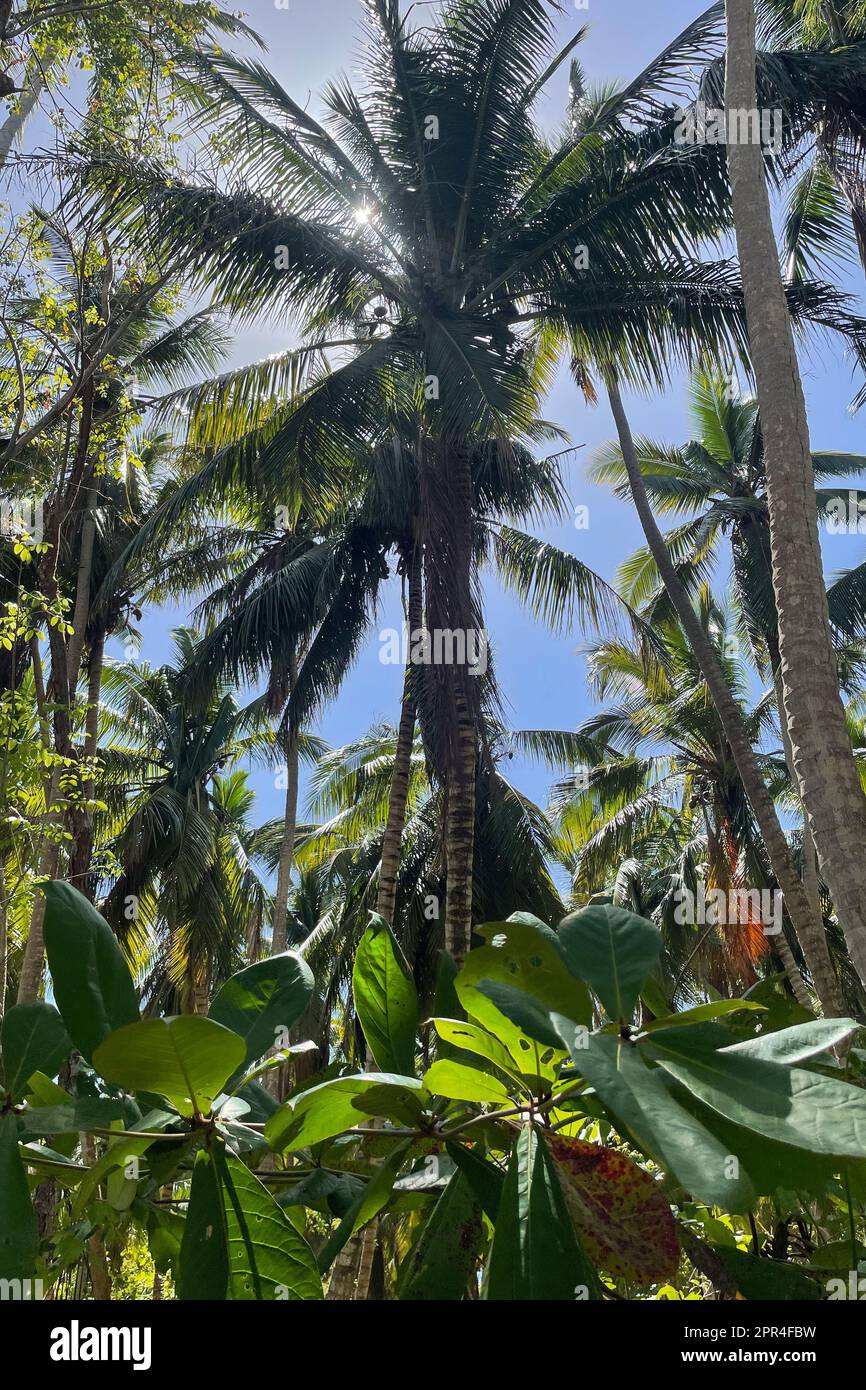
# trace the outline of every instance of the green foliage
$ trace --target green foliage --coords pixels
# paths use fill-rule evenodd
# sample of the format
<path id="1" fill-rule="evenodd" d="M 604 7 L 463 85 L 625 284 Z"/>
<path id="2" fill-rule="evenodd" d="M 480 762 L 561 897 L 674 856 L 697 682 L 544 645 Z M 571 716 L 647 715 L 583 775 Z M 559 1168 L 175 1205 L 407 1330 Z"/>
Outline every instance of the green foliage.
<path id="1" fill-rule="evenodd" d="M 358 946 L 353 967 L 352 987 L 355 1006 L 366 1040 L 377 1066 L 382 1070 L 410 1074 L 414 1068 L 418 1009 L 415 983 L 395 941 L 390 925 L 375 914 Z"/>
<path id="2" fill-rule="evenodd" d="M 195 1016 L 180 1016 L 175 1018 L 144 1020 L 126 1026 L 109 1035 L 94 1053 L 94 1064 L 107 1080 L 130 1090 L 150 1091 L 166 1097 L 183 1116 L 208 1116 L 213 1100 L 222 1091 L 228 1080 L 244 1062 L 246 1050 L 238 1035 L 211 1020 Z"/>
<path id="3" fill-rule="evenodd" d="M 46 906 L 44 924 L 45 946 L 55 999 L 73 1043 L 86 1059 L 92 1059 L 94 1052 L 110 1033 L 139 1018 L 138 1001 L 133 981 L 117 940 L 105 920 L 83 896 L 68 883 L 54 881 L 45 886 Z"/>

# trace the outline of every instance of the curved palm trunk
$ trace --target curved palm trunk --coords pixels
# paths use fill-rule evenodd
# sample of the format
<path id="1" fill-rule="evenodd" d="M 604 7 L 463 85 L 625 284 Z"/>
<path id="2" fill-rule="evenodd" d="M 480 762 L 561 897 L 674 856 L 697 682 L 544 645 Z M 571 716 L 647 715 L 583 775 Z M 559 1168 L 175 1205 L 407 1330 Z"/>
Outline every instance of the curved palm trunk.
<path id="1" fill-rule="evenodd" d="M 397 877 L 408 796 L 416 716 L 414 670 L 411 658 L 413 637 L 422 627 L 423 611 L 420 547 L 415 547 L 409 557 L 407 618 L 408 640 L 403 692 L 394 763 L 389 793 L 388 814 L 382 845 L 376 905 L 376 911 L 390 923 L 394 922 Z"/>
<path id="2" fill-rule="evenodd" d="M 854 966 L 866 982 L 866 808 L 852 751 L 837 681 L 820 548 L 807 417 L 788 310 L 780 273 L 761 149 L 753 144 L 730 144 L 727 150 L 736 232 L 752 358 L 763 430 L 775 596 L 778 616 L 783 694 L 798 783 L 820 862 Z M 754 0 L 726 0 L 727 27 L 726 104 L 729 109 L 754 108 L 756 100 Z"/>
<path id="3" fill-rule="evenodd" d="M 772 871 L 783 892 L 786 907 L 805 954 L 822 1007 L 830 1015 L 844 1012 L 840 990 L 834 974 L 820 954 L 810 958 L 807 948 L 812 928 L 812 916 L 806 894 L 795 867 L 774 806 L 761 774 L 739 710 L 732 696 L 720 664 L 676 572 L 649 503 L 627 418 L 615 379 L 610 378 L 607 383 L 612 411 L 635 505 L 649 549 L 657 565 L 666 590 L 681 622 L 720 719 L 738 771 L 765 845 Z"/>

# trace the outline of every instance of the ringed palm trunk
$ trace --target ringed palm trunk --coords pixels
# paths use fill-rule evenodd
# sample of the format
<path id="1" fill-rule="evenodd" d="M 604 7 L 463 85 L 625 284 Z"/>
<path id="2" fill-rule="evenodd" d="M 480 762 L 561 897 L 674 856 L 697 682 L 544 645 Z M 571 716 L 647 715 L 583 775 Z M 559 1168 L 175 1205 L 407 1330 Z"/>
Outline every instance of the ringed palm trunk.
<path id="1" fill-rule="evenodd" d="M 778 618 L 783 697 L 798 784 L 822 870 L 855 967 L 862 981 L 866 978 L 866 805 L 859 781 L 838 686 L 819 541 L 808 425 L 800 375 L 779 265 L 760 145 L 730 144 L 727 153 L 745 305 L 764 442 L 774 588 Z M 727 29 L 726 102 L 728 109 L 754 109 L 756 101 L 754 0 L 726 0 Z"/>
<path id="2" fill-rule="evenodd" d="M 844 1013 L 841 994 L 829 957 L 814 949 L 814 925 L 808 899 L 796 869 L 772 800 L 763 779 L 739 709 L 731 693 L 716 654 L 679 579 L 650 506 L 628 421 L 616 381 L 611 375 L 607 382 L 609 397 L 635 506 L 650 550 L 708 688 L 765 845 L 772 871 L 783 893 L 785 905 L 809 965 L 821 1005 L 827 1015 Z"/>
<path id="3" fill-rule="evenodd" d="M 299 758 L 297 737 L 290 737 L 286 759 L 286 793 L 283 828 L 272 922 L 272 955 L 284 953 L 287 946 L 287 925 L 288 903 L 297 827 L 297 812 L 299 777 Z M 293 651 L 289 659 L 289 694 L 297 683 L 297 660 Z"/>
<path id="4" fill-rule="evenodd" d="M 382 847 L 376 905 L 376 912 L 393 925 L 395 911 L 397 877 L 408 796 L 416 716 L 415 674 L 412 661 L 413 635 L 421 631 L 423 620 L 423 603 L 420 546 L 414 545 L 408 557 L 407 652 L 401 709 L 394 763 L 389 793 L 388 812 Z M 328 1296 L 335 1300 L 365 1300 L 368 1296 L 377 1243 L 378 1223 L 374 1220 L 346 1244 L 336 1261 Z M 368 1056 L 368 1069 L 374 1069 L 372 1058 Z"/>
<path id="5" fill-rule="evenodd" d="M 403 692 L 394 763 L 389 793 L 388 814 L 382 845 L 376 905 L 376 912 L 393 925 L 395 910 L 397 877 L 408 797 L 416 715 L 414 669 L 411 658 L 414 636 L 422 627 L 423 611 L 420 549 L 414 546 L 408 557 L 408 599 L 407 608 L 408 640 Z"/>
<path id="6" fill-rule="evenodd" d="M 445 849 L 447 887 L 444 931 L 446 948 L 460 965 L 469 948 L 471 935 L 475 802 L 477 677 L 469 673 L 469 641 L 481 639 L 480 618 L 471 593 L 473 494 L 469 443 L 464 437 L 452 436 L 440 440 L 432 453 L 433 467 L 425 466 L 422 476 L 425 486 L 424 511 L 425 571 L 428 627 L 433 644 L 433 677 L 443 712 L 443 755 L 446 789 Z M 444 656 L 446 644 L 451 643 L 452 658 L 437 662 L 437 641 Z"/>

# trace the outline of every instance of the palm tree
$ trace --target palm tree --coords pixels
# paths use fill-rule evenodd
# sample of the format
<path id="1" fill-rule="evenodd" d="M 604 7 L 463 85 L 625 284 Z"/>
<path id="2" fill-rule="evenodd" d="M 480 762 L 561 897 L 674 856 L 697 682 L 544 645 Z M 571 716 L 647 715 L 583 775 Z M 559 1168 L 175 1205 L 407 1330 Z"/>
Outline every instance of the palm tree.
<path id="1" fill-rule="evenodd" d="M 181 247 L 203 282 L 240 314 L 270 306 L 301 319 L 310 350 L 344 344 L 354 355 L 307 391 L 299 407 L 275 416 L 254 449 L 257 473 L 279 475 L 289 505 L 335 485 L 348 452 L 381 439 L 394 406 L 396 383 L 412 380 L 412 395 L 397 406 L 424 419 L 421 467 L 425 587 L 431 626 L 465 633 L 481 626 L 471 587 L 471 436 L 496 438 L 504 449 L 532 424 L 541 363 L 550 363 L 549 347 L 529 353 L 527 337 L 539 322 L 565 326 L 585 347 L 657 375 L 685 329 L 712 339 L 740 303 L 736 285 L 726 267 L 695 265 L 688 256 L 697 239 L 724 223 L 724 187 L 717 153 L 679 151 L 667 161 L 671 122 L 641 134 L 617 118 L 602 149 L 597 129 L 571 130 L 551 149 L 533 123 L 532 106 L 577 39 L 555 54 L 552 0 L 449 0 L 433 23 L 412 31 L 396 0 L 367 0 L 366 90 L 359 96 L 344 80 L 326 89 L 327 128 L 315 120 L 259 65 L 222 55 L 190 63 L 198 83 L 209 90 L 204 118 L 217 121 L 232 150 L 229 190 L 179 179 L 144 163 L 107 158 L 96 169 L 115 219 L 145 230 L 165 251 Z M 476 689 L 462 666 L 439 671 L 449 793 L 447 938 L 458 957 L 469 941 L 474 771 L 479 713 Z M 705 17 L 666 51 L 620 108 L 635 115 L 654 108 L 647 91 L 684 80 L 709 28 Z M 574 249 L 583 236 L 591 240 L 590 274 Z M 236 471 L 252 467 L 252 449 L 232 463 Z"/>
<path id="2" fill-rule="evenodd" d="M 691 410 L 699 435 L 678 448 L 640 438 L 635 445 L 641 473 L 655 512 L 690 517 L 666 535 L 665 541 L 679 577 L 690 588 L 712 571 L 723 535 L 730 538 L 734 592 L 741 624 L 747 633 L 759 670 L 768 670 L 776 694 L 783 746 L 793 784 L 796 778 L 781 693 L 778 623 L 773 588 L 764 454 L 757 400 L 740 396 L 730 379 L 701 371 L 692 379 Z M 861 635 L 861 575 L 857 569 L 831 585 L 827 596 L 836 646 L 846 665 L 856 659 Z M 618 578 L 629 603 L 658 614 L 663 603 L 657 566 L 645 548 L 622 564 Z M 866 457 L 847 454 L 820 453 L 812 455 L 817 514 L 832 520 L 841 484 L 817 487 L 817 483 L 866 470 Z M 600 452 L 592 473 L 595 480 L 613 483 L 619 496 L 630 495 L 621 448 L 613 444 Z M 803 877 L 817 930 L 824 931 L 809 825 L 804 821 Z M 810 956 L 820 944 L 816 936 L 806 947 Z"/>
<path id="3" fill-rule="evenodd" d="M 241 963 L 252 918 L 262 920 L 269 908 L 269 893 L 251 863 L 252 846 L 246 824 L 253 797 L 236 765 L 244 758 L 272 759 L 275 741 L 260 700 L 240 709 L 229 694 L 219 689 L 205 702 L 192 699 L 185 669 L 195 654 L 196 633 L 181 628 L 174 633 L 178 662 L 155 669 L 126 662 L 108 668 L 105 681 L 108 698 L 102 717 L 112 741 L 101 750 L 103 767 L 98 788 L 108 809 L 99 831 L 101 844 L 118 868 L 109 878 L 101 910 L 135 956 L 147 955 L 148 931 L 157 937 L 157 957 L 148 985 L 148 994 L 163 1005 L 176 1000 L 184 1010 L 203 1012 L 211 992 Z"/>
<path id="4" fill-rule="evenodd" d="M 585 745 L 581 769 L 556 787 L 551 807 L 560 837 L 560 849 L 571 869 L 576 902 L 599 891 L 620 869 L 624 858 L 660 864 L 665 888 L 657 903 L 671 954 L 671 977 L 682 982 L 701 962 L 715 988 L 735 993 L 755 982 L 755 971 L 771 945 L 778 947 L 796 995 L 808 1007 L 809 997 L 783 938 L 765 936 L 760 920 L 709 925 L 695 947 L 694 923 L 677 926 L 673 912 L 675 891 L 685 884 L 694 892 L 698 866 L 703 863 L 706 886 L 723 890 L 767 887 L 772 881 L 762 841 L 723 725 L 681 624 L 669 618 L 660 627 L 661 649 L 657 654 L 622 643 L 606 642 L 591 646 L 587 659 L 591 686 L 598 697 L 615 701 L 590 717 L 576 732 Z M 748 682 L 742 664 L 729 654 L 727 619 L 702 585 L 699 592 L 697 616 L 721 668 L 752 745 L 759 747 L 774 730 L 772 700 L 765 697 L 752 709 L 747 708 Z M 778 797 L 791 795 L 783 761 L 773 751 L 757 753 L 761 774 Z"/>
<path id="5" fill-rule="evenodd" d="M 839 690 L 819 541 L 807 418 L 788 309 L 777 256 L 761 150 L 758 145 L 732 144 L 728 149 L 734 216 L 764 444 L 774 584 L 778 619 L 782 699 L 801 795 L 821 864 L 854 963 L 862 980 L 866 980 L 866 869 L 861 851 L 866 835 L 866 807 L 854 759 Z M 756 102 L 755 18 L 752 0 L 727 0 L 728 44 L 725 103 L 729 109 L 754 109 Z"/>

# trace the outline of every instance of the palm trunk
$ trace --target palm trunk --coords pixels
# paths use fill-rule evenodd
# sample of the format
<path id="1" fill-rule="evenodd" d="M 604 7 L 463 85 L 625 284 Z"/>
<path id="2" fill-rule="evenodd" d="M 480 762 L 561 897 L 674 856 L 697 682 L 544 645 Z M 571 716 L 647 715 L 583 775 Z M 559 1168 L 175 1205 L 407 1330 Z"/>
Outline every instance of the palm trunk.
<path id="1" fill-rule="evenodd" d="M 296 737 L 290 737 L 286 758 L 286 772 L 287 778 L 284 820 L 272 921 L 272 955 L 281 954 L 287 950 L 287 913 L 296 835 L 299 774 L 299 757 Z M 297 666 L 295 654 L 291 653 L 289 665 L 289 691 L 293 690 L 297 680 Z"/>
<path id="2" fill-rule="evenodd" d="M 43 65 L 32 74 L 28 83 L 19 96 L 19 110 L 8 114 L 0 127 L 0 169 L 5 167 L 15 142 L 20 136 L 28 119 L 34 110 L 46 86 L 45 70 L 50 64 L 53 51 L 52 49 L 43 61 Z"/>
<path id="3" fill-rule="evenodd" d="M 862 980 L 866 981 L 866 809 L 848 734 L 833 651 L 818 532 L 813 471 L 806 410 L 786 299 L 780 273 L 761 148 L 748 143 L 729 145 L 727 152 L 744 297 L 764 441 L 774 588 L 778 618 L 783 695 L 800 794 L 829 891 L 854 964 Z M 726 0 L 727 27 L 726 104 L 729 109 L 754 108 L 756 101 L 754 0 Z"/>
<path id="4" fill-rule="evenodd" d="M 388 813 L 382 846 L 376 906 L 376 911 L 390 923 L 394 922 L 396 899 L 396 884 L 408 797 L 416 715 L 414 669 L 411 659 L 413 635 L 421 629 L 423 618 L 420 550 L 416 547 L 409 556 L 407 620 L 408 626 L 408 643 L 401 711 L 393 769 L 389 793 Z"/>
<path id="5" fill-rule="evenodd" d="M 467 663 L 444 668 L 449 693 L 448 770 L 445 846 L 446 854 L 445 948 L 460 966 L 471 941 L 475 811 L 476 729 L 475 712 L 477 701 Z M 468 653 L 469 633 L 479 629 L 471 589 L 473 491 L 468 441 L 460 440 L 446 448 L 443 475 L 452 534 L 450 540 L 452 572 L 446 588 L 447 600 L 442 627 L 463 633 Z"/>
<path id="6" fill-rule="evenodd" d="M 616 381 L 612 376 L 608 381 L 608 392 L 633 498 L 646 540 L 673 606 L 680 620 L 721 722 L 746 794 L 762 836 L 773 874 L 781 888 L 791 921 L 804 949 L 810 935 L 811 911 L 774 806 L 763 779 L 739 709 L 731 693 L 716 654 L 678 577 L 648 500 L 630 429 Z M 844 1008 L 835 974 L 825 969 L 823 959 L 806 957 L 821 1004 L 827 1014 L 840 1014 Z"/>

